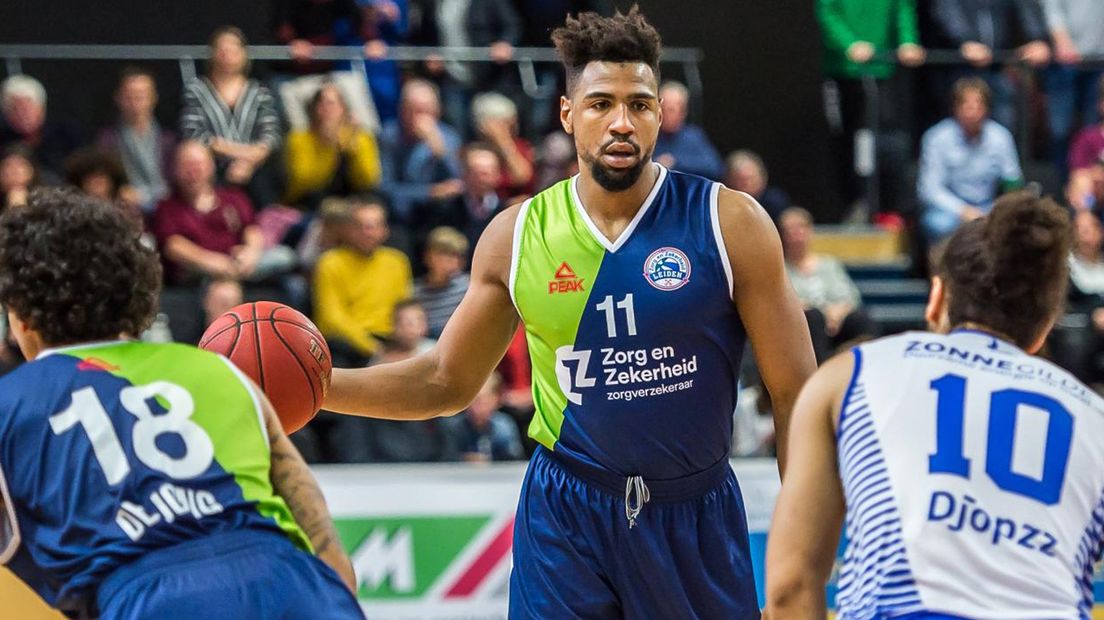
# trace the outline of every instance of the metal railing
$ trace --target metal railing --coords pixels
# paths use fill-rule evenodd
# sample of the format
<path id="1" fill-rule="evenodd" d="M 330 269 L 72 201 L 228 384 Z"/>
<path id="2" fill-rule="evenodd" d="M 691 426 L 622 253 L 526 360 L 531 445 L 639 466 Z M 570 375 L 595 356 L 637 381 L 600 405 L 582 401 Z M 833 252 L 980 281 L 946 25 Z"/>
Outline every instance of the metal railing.
<path id="1" fill-rule="evenodd" d="M 182 80 L 187 81 L 197 75 L 196 62 L 208 59 L 212 53 L 207 45 L 114 45 L 89 44 L 0 44 L 0 58 L 4 59 L 7 75 L 21 74 L 23 60 L 165 60 L 178 62 Z M 440 58 L 452 61 L 471 62 L 492 62 L 489 47 L 445 47 L 389 46 L 384 59 L 402 62 L 417 62 Z M 536 64 L 560 62 L 554 49 L 543 47 L 515 47 L 510 62 L 517 65 L 521 85 L 526 95 L 533 98 L 547 95 L 538 80 Z M 664 48 L 661 62 L 681 65 L 686 85 L 694 102 L 694 117 L 700 117 L 703 84 L 699 65 L 705 57 L 699 48 Z M 361 46 L 315 46 L 312 50 L 312 59 L 350 62 L 354 70 L 365 73 L 367 60 Z M 247 49 L 250 59 L 261 61 L 284 61 L 292 59 L 286 45 L 252 45 Z"/>

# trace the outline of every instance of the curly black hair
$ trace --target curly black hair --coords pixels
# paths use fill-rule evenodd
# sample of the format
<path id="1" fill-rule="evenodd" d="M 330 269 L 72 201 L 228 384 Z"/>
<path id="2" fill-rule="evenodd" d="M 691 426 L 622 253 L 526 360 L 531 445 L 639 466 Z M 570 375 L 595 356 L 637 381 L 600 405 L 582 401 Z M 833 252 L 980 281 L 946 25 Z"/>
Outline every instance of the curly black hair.
<path id="1" fill-rule="evenodd" d="M 7 210 L 0 218 L 0 303 L 12 311 L 51 346 L 116 338 L 122 335 L 137 336 L 149 326 L 157 308 L 161 279 L 161 268 L 156 252 L 141 243 L 139 229 L 116 207 L 69 190 L 43 189 L 32 192 L 26 206 Z"/>
<path id="2" fill-rule="evenodd" d="M 945 280 L 948 291 L 948 317 L 952 326 L 973 323 L 983 325 L 1013 339 L 1017 345 L 1025 347 L 1033 343 L 1061 308 L 1066 296 L 1068 273 L 1067 258 L 1070 250 L 1072 234 L 1068 211 L 1049 198 L 1041 198 L 1031 191 L 1021 191 L 998 198 L 990 215 L 962 225 L 945 245 L 937 272 Z"/>
<path id="3" fill-rule="evenodd" d="M 659 61 L 662 45 L 660 35 L 634 4 L 628 13 L 622 14 L 619 10 L 612 17 L 604 17 L 592 12 L 581 13 L 576 17 L 567 16 L 565 25 L 554 30 L 552 34 L 552 40 L 566 70 L 568 91 L 573 90 L 577 77 L 590 62 L 646 63 L 659 80 Z"/>

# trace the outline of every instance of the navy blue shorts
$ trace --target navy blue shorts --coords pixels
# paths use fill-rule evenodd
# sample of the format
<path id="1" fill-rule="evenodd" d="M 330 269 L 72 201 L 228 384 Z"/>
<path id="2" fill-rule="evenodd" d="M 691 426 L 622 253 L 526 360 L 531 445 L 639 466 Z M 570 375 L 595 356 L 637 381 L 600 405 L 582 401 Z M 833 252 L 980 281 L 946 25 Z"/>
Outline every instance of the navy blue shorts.
<path id="1" fill-rule="evenodd" d="M 652 499 L 643 506 L 631 530 L 626 513 L 625 479 L 599 475 L 539 447 L 529 466 L 522 489 L 516 520 L 513 544 L 514 566 L 510 582 L 510 619 L 523 619 L 612 618 L 753 620 L 760 617 L 749 547 L 746 519 L 739 486 L 726 460 L 704 473 L 679 481 L 647 482 Z"/>
<path id="2" fill-rule="evenodd" d="M 97 598 L 103 620 L 136 620 L 143 619 L 174 620 L 269 620 L 362 620 L 364 616 L 355 598 L 332 569 L 314 556 L 297 548 L 283 535 L 273 532 L 249 530 L 214 535 L 155 551 L 115 571 L 101 584 Z"/>

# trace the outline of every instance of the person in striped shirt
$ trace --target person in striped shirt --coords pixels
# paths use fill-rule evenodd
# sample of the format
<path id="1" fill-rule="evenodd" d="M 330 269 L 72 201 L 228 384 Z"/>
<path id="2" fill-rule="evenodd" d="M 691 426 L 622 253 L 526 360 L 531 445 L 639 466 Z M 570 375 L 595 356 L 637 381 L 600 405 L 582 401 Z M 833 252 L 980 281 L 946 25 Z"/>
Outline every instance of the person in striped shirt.
<path id="1" fill-rule="evenodd" d="M 432 230 L 428 236 L 424 258 L 427 274 L 415 281 L 415 292 L 414 299 L 425 309 L 429 327 L 429 336 L 435 339 L 440 337 L 446 323 L 460 303 L 469 287 L 470 279 L 465 270 L 470 244 L 464 234 L 454 228 L 442 226 Z"/>

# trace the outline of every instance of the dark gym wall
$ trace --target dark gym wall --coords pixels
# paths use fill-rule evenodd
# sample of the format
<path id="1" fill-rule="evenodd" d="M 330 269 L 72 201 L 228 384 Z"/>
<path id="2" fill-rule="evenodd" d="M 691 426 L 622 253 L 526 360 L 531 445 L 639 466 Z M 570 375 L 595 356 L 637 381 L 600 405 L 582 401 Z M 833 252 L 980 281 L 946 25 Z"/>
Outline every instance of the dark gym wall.
<path id="1" fill-rule="evenodd" d="M 771 169 L 772 181 L 790 192 L 795 201 L 813 210 L 822 220 L 832 221 L 841 210 L 830 187 L 826 129 L 820 105 L 819 35 L 809 0 L 639 0 L 642 10 L 656 24 L 668 45 L 703 47 L 707 58 L 701 69 L 705 86 L 704 123 L 722 155 L 736 148 L 750 148 L 763 155 Z M 220 24 L 240 26 L 254 42 L 266 40 L 269 3 L 263 0 L 104 0 L 91 3 L 78 3 L 71 0 L 0 1 L 0 43 L 91 43 L 114 44 L 200 43 Z M 24 71 L 44 81 L 50 95 L 50 112 L 75 116 L 94 126 L 108 122 L 112 116 L 111 91 L 120 64 L 113 62 L 24 61 Z M 163 102 L 175 102 L 181 85 L 176 62 L 152 63 L 158 73 Z M 175 124 L 169 104 L 158 110 L 165 124 Z"/>

